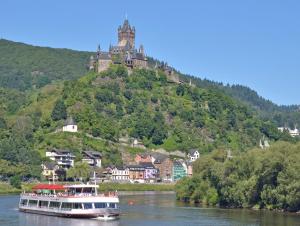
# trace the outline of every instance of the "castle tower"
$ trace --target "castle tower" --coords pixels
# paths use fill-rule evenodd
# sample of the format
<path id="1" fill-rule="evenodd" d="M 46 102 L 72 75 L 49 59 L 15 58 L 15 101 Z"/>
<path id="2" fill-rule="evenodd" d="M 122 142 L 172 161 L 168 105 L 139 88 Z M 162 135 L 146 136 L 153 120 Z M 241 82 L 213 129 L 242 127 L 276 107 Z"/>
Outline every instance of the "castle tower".
<path id="1" fill-rule="evenodd" d="M 101 52 L 100 43 L 97 47 L 96 58 L 99 59 Z"/>
<path id="2" fill-rule="evenodd" d="M 119 46 L 125 46 L 128 42 L 131 49 L 134 49 L 135 45 L 135 26 L 131 27 L 128 20 L 126 18 L 125 20 L 122 27 L 120 26 L 119 25 L 118 32 L 118 38 Z"/>
<path id="3" fill-rule="evenodd" d="M 144 56 L 145 55 L 144 50 L 144 49 L 143 45 L 140 45 L 139 49 L 139 53 L 140 53 Z"/>

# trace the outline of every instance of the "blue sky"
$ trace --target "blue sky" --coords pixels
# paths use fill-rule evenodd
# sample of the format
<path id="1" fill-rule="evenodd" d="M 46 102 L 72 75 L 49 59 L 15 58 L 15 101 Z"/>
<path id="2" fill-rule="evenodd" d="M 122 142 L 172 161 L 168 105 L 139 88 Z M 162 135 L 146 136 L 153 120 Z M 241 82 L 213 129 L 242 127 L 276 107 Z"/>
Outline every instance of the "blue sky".
<path id="1" fill-rule="evenodd" d="M 136 44 L 143 43 L 147 54 L 166 61 L 171 65 L 183 72 L 200 77 L 232 84 L 241 84 L 251 87 L 264 97 L 278 104 L 300 104 L 300 5 L 300 1 L 294 0 L 205 0 L 188 0 L 184 1 L 174 0 L 153 0 L 149 1 L 135 0 L 114 0 L 110 1 L 94 0 L 1 0 L 0 9 L 0 37 L 7 39 L 36 45 L 83 50 L 95 50 L 99 42 L 103 49 L 107 49 L 110 43 L 115 44 L 117 39 L 116 28 L 123 22 L 126 13 L 131 24 L 135 26 L 137 31 Z"/>

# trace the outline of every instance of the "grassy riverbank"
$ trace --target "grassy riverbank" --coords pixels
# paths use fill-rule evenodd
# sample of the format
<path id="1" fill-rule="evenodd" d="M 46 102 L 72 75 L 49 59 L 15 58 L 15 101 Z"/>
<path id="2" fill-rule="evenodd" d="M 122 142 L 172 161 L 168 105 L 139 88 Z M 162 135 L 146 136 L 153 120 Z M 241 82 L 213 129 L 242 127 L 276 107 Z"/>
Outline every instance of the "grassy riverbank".
<path id="1" fill-rule="evenodd" d="M 174 185 L 172 184 L 128 184 L 108 183 L 104 183 L 99 185 L 99 190 L 102 191 L 153 191 L 174 191 Z M 13 188 L 10 184 L 6 183 L 0 183 L 0 195 L 11 194 L 17 194 L 21 192 L 23 190 L 30 191 L 32 186 L 34 186 L 34 184 L 22 184 L 22 189 Z"/>
<path id="2" fill-rule="evenodd" d="M 0 195 L 5 194 L 15 194 L 21 192 L 21 189 L 14 188 L 10 185 L 7 183 L 0 183 Z"/>
<path id="3" fill-rule="evenodd" d="M 121 191 L 174 191 L 174 184 L 126 184 L 108 183 L 104 183 L 99 185 L 99 189 L 102 191 L 116 191 L 114 190 Z"/>

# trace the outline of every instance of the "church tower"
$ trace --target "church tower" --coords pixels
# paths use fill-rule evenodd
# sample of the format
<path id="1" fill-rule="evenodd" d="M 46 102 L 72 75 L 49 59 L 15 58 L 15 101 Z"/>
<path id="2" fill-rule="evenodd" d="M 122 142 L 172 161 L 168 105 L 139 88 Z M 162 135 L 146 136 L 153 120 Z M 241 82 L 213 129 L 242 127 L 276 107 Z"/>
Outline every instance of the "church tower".
<path id="1" fill-rule="evenodd" d="M 130 48 L 130 49 L 134 49 L 135 45 L 135 26 L 131 27 L 128 20 L 126 18 L 122 26 L 119 26 L 118 31 L 118 38 L 119 46 L 126 46 L 128 43 Z"/>

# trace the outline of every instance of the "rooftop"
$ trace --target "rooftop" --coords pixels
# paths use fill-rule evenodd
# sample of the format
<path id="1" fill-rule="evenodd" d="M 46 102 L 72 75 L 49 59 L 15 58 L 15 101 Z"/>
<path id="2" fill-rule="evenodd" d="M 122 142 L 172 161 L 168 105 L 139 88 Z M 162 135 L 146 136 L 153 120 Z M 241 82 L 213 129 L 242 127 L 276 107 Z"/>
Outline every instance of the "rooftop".
<path id="1" fill-rule="evenodd" d="M 72 117 L 68 117 L 67 120 L 66 119 L 64 124 L 65 126 L 70 125 L 76 125 L 76 124 L 73 118 Z"/>

